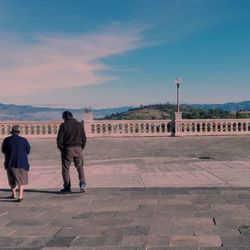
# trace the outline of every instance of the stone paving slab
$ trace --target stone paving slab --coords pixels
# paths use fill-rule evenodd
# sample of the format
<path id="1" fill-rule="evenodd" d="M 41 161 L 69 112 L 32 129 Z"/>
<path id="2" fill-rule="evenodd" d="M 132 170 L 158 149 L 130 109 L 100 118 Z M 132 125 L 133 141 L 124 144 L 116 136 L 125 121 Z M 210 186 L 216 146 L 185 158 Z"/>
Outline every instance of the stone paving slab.
<path id="1" fill-rule="evenodd" d="M 180 171 L 164 172 L 160 171 L 156 173 L 155 172 L 147 173 L 141 173 L 143 181 L 146 187 L 179 187 L 180 185 L 184 187 L 196 187 L 223 186 L 228 186 L 227 184 L 218 178 L 211 174 L 205 171 Z"/>
<path id="2" fill-rule="evenodd" d="M 126 165 L 126 164 L 115 165 L 111 160 L 107 166 L 86 165 L 85 170 L 87 181 L 89 187 L 250 187 L 250 164 L 247 162 L 240 162 L 245 166 L 241 169 L 238 165 L 240 161 L 227 163 L 228 162 L 201 162 L 194 162 L 193 165 L 200 166 L 200 170 L 186 170 L 183 165 L 183 170 L 178 169 L 177 172 L 173 167 L 170 172 L 160 168 L 159 169 L 151 167 L 151 172 L 149 169 L 145 169 L 135 163 Z M 29 188 L 60 188 L 62 185 L 60 166 L 55 166 L 51 165 L 49 171 L 46 170 L 46 166 L 36 166 L 37 168 L 30 170 L 29 177 L 30 179 Z M 8 188 L 8 185 L 5 171 L 0 168 L 0 188 Z M 72 166 L 71 172 L 72 186 L 78 187 L 77 173 Z M 165 163 L 167 168 L 171 167 L 166 163 Z"/>
<path id="3" fill-rule="evenodd" d="M 170 240 L 170 245 L 173 246 L 187 246 L 206 247 L 218 247 L 222 246 L 222 241 L 220 237 L 218 236 L 210 236 L 212 235 L 206 236 L 208 235 L 198 236 L 180 235 L 174 235 L 176 236 L 172 236 Z"/>
<path id="4" fill-rule="evenodd" d="M 8 190 L 0 190 L 0 196 L 1 212 L 0 221 L 5 221 L 0 227 L 0 249 L 90 249 L 94 250 L 99 249 L 140 249 L 144 250 L 153 249 L 202 249 L 206 250 L 215 249 L 249 249 L 250 243 L 249 231 L 250 223 L 248 219 L 250 208 L 245 205 L 249 203 L 250 188 L 216 187 L 218 188 L 89 188 L 85 194 L 80 193 L 76 190 L 71 194 L 63 195 L 52 189 L 48 190 L 30 189 L 25 194 L 25 200 L 21 203 L 4 198 L 9 194 Z M 196 216 L 199 211 L 206 211 L 206 216 Z M 187 200 L 189 204 L 181 203 L 179 199 Z M 231 196 L 235 203 L 227 202 Z M 224 198 L 224 194 L 228 194 L 225 201 L 221 202 Z M 31 216 L 27 217 L 29 211 Z"/>
<path id="5" fill-rule="evenodd" d="M 60 163 L 60 156 L 55 146 L 54 140 L 31 140 L 32 148 L 32 153 L 30 157 L 31 169 L 29 173 L 30 182 L 26 189 L 24 202 L 20 203 L 4 198 L 9 195 L 7 179 L 4 169 L 0 167 L 0 249 L 39 249 L 124 250 L 166 250 L 170 249 L 193 250 L 225 250 L 250 249 L 250 239 L 249 235 L 250 221 L 250 137 L 220 137 L 204 138 L 155 138 L 105 139 L 89 140 L 85 152 L 85 169 L 88 185 L 88 191 L 84 194 L 79 193 L 77 175 L 73 166 L 71 170 L 72 184 L 73 190 L 72 194 L 62 195 L 57 192 L 62 186 Z M 0 155 L 0 162 L 4 160 Z"/>
<path id="6" fill-rule="evenodd" d="M 85 163 L 85 171 L 89 187 L 202 187 L 250 187 L 250 156 L 249 152 L 250 144 L 250 137 L 209 137 L 175 138 L 109 138 L 89 139 L 84 153 Z M 49 189 L 62 187 L 60 160 L 60 154 L 55 145 L 55 140 L 51 139 L 34 139 L 30 141 L 32 149 L 30 157 L 31 168 L 29 174 L 30 179 L 29 188 Z M 6 174 L 3 168 L 0 168 L 0 188 L 8 188 Z M 73 186 L 78 188 L 77 174 L 73 166 L 71 172 Z M 0 161 L 3 165 L 3 155 L 0 153 Z"/>

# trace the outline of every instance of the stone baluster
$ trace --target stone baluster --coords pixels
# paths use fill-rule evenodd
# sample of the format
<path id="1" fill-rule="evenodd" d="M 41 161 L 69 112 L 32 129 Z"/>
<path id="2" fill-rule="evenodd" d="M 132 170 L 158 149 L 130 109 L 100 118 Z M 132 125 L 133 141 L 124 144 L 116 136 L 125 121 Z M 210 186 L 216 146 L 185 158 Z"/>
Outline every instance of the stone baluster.
<path id="1" fill-rule="evenodd" d="M 27 128 L 28 128 L 27 124 L 24 124 L 23 129 L 24 127 L 23 132 L 24 130 L 24 134 L 26 137 L 28 133 Z"/>
<path id="2" fill-rule="evenodd" d="M 1 125 L 1 135 L 4 136 L 5 134 L 5 125 Z"/>
<path id="3" fill-rule="evenodd" d="M 96 132 L 96 127 L 94 123 L 93 122 L 90 126 L 90 134 L 95 134 Z M 84 121 L 84 128 L 86 128 L 85 123 Z M 85 130 L 85 132 L 86 132 L 86 131 Z"/>
<path id="4" fill-rule="evenodd" d="M 234 122 L 236 123 L 236 131 L 235 131 L 237 134 L 238 130 L 238 122 Z"/>
<path id="5" fill-rule="evenodd" d="M 243 123 L 241 122 L 239 122 L 240 126 L 240 132 L 244 131 L 243 130 Z"/>
<path id="6" fill-rule="evenodd" d="M 41 125 L 39 124 L 36 125 L 37 133 L 39 136 L 41 133 Z"/>
<path id="7" fill-rule="evenodd" d="M 105 134 L 105 125 L 104 124 L 100 124 L 101 132 L 101 134 Z"/>
<path id="8" fill-rule="evenodd" d="M 225 127 L 225 132 L 228 133 L 228 124 L 229 123 L 225 122 L 226 128 Z"/>
<path id="9" fill-rule="evenodd" d="M 164 135 L 167 131 L 167 124 L 165 121 L 162 126 L 162 123 L 161 126 L 162 132 Z"/>
<path id="10" fill-rule="evenodd" d="M 119 124 L 119 126 L 120 134 L 124 134 L 125 130 L 124 132 L 124 124 Z"/>
<path id="11" fill-rule="evenodd" d="M 108 128 L 109 134 L 113 134 L 113 128 L 112 124 L 108 124 Z"/>
<path id="12" fill-rule="evenodd" d="M 43 127 L 43 131 L 44 135 L 47 135 L 47 126 L 48 128 L 47 124 L 43 124 L 42 127 Z"/>
<path id="13" fill-rule="evenodd" d="M 103 135 L 103 129 L 102 124 L 99 124 L 100 128 L 100 134 Z"/>
<path id="14" fill-rule="evenodd" d="M 159 128 L 158 133 L 161 134 L 162 134 L 162 128 L 160 123 L 158 123 L 157 126 Z"/>
<path id="15" fill-rule="evenodd" d="M 36 135 L 36 125 L 34 124 L 31 125 L 32 135 Z"/>
<path id="16" fill-rule="evenodd" d="M 194 133 L 198 132 L 197 131 L 197 124 L 198 123 L 194 122 Z"/>
<path id="17" fill-rule="evenodd" d="M 207 122 L 203 122 L 205 123 L 205 131 L 203 132 L 207 133 L 208 131 L 208 123 Z"/>
<path id="18" fill-rule="evenodd" d="M 190 125 L 190 130 L 191 134 L 194 133 L 195 133 L 195 126 L 194 122 L 191 122 Z"/>
<path id="19" fill-rule="evenodd" d="M 183 125 L 183 128 L 182 129 L 185 134 L 187 130 L 187 123 L 183 123 L 182 127 Z"/>
<path id="20" fill-rule="evenodd" d="M 25 134 L 27 137 L 30 133 L 30 128 L 29 124 L 26 123 L 24 127 Z"/>
<path id="21" fill-rule="evenodd" d="M 30 135 L 34 135 L 34 125 L 32 124 L 30 124 L 30 131 L 31 131 Z"/>
<path id="22" fill-rule="evenodd" d="M 32 124 L 31 127 L 33 129 L 31 129 L 33 137 L 36 133 L 36 131 L 35 124 Z"/>
<path id="23" fill-rule="evenodd" d="M 155 129 L 155 124 L 153 123 L 151 123 L 151 133 L 155 133 L 156 132 Z"/>

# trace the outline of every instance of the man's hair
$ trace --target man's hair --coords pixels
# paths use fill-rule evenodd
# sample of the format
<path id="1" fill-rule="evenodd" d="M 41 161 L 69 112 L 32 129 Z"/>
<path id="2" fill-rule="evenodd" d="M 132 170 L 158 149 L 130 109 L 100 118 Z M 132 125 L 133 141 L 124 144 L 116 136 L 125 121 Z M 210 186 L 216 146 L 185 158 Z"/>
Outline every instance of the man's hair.
<path id="1" fill-rule="evenodd" d="M 62 113 L 62 117 L 64 120 L 68 120 L 73 118 L 73 114 L 69 111 L 65 111 Z"/>

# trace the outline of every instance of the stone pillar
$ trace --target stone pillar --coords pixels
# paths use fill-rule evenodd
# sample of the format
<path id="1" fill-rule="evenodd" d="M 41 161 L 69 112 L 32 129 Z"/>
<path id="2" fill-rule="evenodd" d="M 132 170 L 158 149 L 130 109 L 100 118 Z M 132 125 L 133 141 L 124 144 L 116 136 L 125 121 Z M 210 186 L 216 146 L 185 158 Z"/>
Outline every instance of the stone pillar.
<path id="1" fill-rule="evenodd" d="M 91 111 L 85 111 L 84 114 L 84 121 L 92 121 L 93 119 L 93 115 Z"/>
<path id="2" fill-rule="evenodd" d="M 48 132 L 48 124 L 43 125 L 45 126 L 45 133 L 47 136 Z"/>
<path id="3" fill-rule="evenodd" d="M 175 121 L 183 120 L 182 119 L 182 112 L 175 112 Z"/>
<path id="4" fill-rule="evenodd" d="M 181 131 L 182 116 L 182 112 L 175 112 L 175 118 L 174 123 L 175 125 L 174 136 L 183 136 L 182 129 Z"/>
<path id="5" fill-rule="evenodd" d="M 91 126 L 93 121 L 93 116 L 92 112 L 88 110 L 89 111 L 85 111 L 84 114 L 84 126 L 85 132 L 87 137 L 90 137 L 92 132 Z M 97 130 L 97 126 L 96 129 Z M 97 133 L 97 131 L 95 132 Z"/>

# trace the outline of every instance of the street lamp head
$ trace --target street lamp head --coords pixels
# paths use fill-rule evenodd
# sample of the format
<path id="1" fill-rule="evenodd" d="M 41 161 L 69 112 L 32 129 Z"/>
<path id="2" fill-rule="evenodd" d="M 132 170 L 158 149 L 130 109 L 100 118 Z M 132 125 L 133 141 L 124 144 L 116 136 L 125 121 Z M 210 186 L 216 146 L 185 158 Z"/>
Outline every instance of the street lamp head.
<path id="1" fill-rule="evenodd" d="M 178 86 L 179 85 L 183 82 L 181 78 L 182 77 L 177 76 L 175 80 L 175 82 Z"/>

